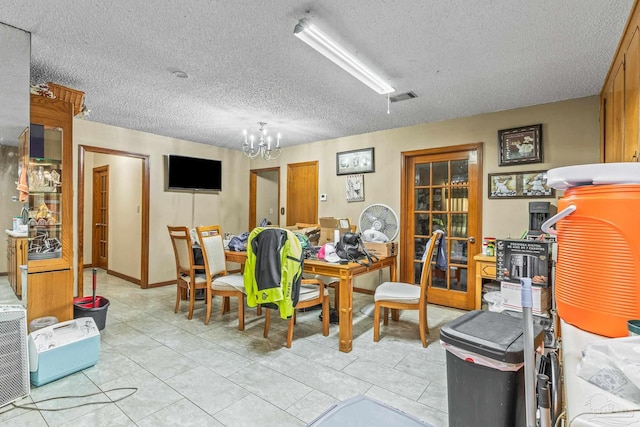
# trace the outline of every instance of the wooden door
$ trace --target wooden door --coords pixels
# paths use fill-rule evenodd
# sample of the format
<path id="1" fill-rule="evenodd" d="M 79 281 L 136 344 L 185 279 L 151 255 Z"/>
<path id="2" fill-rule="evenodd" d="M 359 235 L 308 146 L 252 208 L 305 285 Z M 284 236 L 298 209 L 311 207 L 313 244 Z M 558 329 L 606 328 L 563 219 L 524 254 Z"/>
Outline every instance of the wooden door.
<path id="1" fill-rule="evenodd" d="M 286 225 L 293 225 L 297 223 L 301 223 L 318 224 L 318 161 L 287 164 L 287 198 Z"/>
<path id="2" fill-rule="evenodd" d="M 280 204 L 280 167 L 273 168 L 258 169 L 250 171 L 250 189 L 249 212 L 249 224 L 248 231 L 259 225 L 258 222 L 262 219 L 257 216 L 264 217 L 264 212 L 258 212 L 258 205 L 263 206 L 258 203 L 260 197 L 265 198 L 265 192 L 269 192 L 268 198 L 275 201 L 274 212 L 269 212 L 268 218 L 273 225 L 279 225 L 279 220 L 280 216 L 278 211 Z M 276 183 L 273 185 L 265 185 L 265 178 Z M 276 194 L 271 194 L 274 190 Z"/>
<path id="3" fill-rule="evenodd" d="M 640 111 L 639 107 L 640 97 L 639 93 L 640 85 L 640 35 L 637 27 L 633 34 L 628 48 L 625 57 L 624 77 L 625 83 L 624 87 L 625 91 L 624 96 L 624 140 L 621 161 L 628 162 L 638 160 L 638 156 L 639 140 L 638 142 Z"/>
<path id="4" fill-rule="evenodd" d="M 613 81 L 613 97 L 612 104 L 613 124 L 612 133 L 613 145 L 609 153 L 610 158 L 607 162 L 621 162 L 623 159 L 624 135 L 624 63 L 622 60 L 616 70 Z"/>
<path id="5" fill-rule="evenodd" d="M 625 70 L 624 72 L 625 65 L 623 59 L 616 64 L 612 68 L 611 78 L 607 81 L 601 97 L 601 160 L 608 163 L 613 162 L 619 162 L 623 161 L 624 139 L 625 101 L 624 100 Z"/>
<path id="6" fill-rule="evenodd" d="M 109 207 L 109 167 L 106 165 L 93 169 L 93 212 L 92 261 L 92 266 L 108 270 L 108 229 Z"/>
<path id="7" fill-rule="evenodd" d="M 422 267 L 421 259 L 429 237 L 435 228 L 445 231 L 445 238 L 442 247 L 445 251 L 444 256 L 435 257 L 431 275 L 431 287 L 428 294 L 428 302 L 463 309 L 473 309 L 475 305 L 475 264 L 472 257 L 481 252 L 482 231 L 481 227 L 482 207 L 482 143 L 401 153 L 403 157 L 401 199 L 401 240 L 402 250 L 401 267 L 401 281 L 418 284 Z"/>
<path id="8" fill-rule="evenodd" d="M 613 133 L 613 84 L 612 80 L 608 80 L 603 90 L 600 101 L 600 162 L 611 162 L 612 160 L 614 148 Z"/>

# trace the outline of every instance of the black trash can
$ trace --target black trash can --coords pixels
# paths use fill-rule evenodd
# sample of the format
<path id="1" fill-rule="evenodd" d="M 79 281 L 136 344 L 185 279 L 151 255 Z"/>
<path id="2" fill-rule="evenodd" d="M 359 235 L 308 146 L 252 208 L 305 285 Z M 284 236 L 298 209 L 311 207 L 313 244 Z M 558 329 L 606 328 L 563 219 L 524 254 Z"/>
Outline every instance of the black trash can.
<path id="1" fill-rule="evenodd" d="M 440 335 L 441 342 L 446 351 L 449 427 L 515 427 L 526 426 L 524 375 L 524 341 L 523 320 L 500 313 L 476 310 L 470 312 L 443 326 Z M 539 325 L 534 327 L 535 347 L 526 350 L 534 352 L 543 339 L 543 330 Z"/>

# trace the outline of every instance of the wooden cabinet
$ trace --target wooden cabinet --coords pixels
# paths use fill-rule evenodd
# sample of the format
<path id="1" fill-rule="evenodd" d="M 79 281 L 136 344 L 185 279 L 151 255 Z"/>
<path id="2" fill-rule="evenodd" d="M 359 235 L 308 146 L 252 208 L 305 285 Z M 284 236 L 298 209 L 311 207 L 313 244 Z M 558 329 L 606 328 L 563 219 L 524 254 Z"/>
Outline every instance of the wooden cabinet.
<path id="1" fill-rule="evenodd" d="M 640 125 L 640 12 L 637 1 L 632 11 L 600 95 L 601 161 L 606 162 L 637 162 L 640 154 L 640 137 L 639 133 Z"/>
<path id="2" fill-rule="evenodd" d="M 28 321 L 43 316 L 56 316 L 60 322 L 73 319 L 73 295 L 74 283 L 73 264 L 72 183 L 72 134 L 73 104 L 62 101 L 31 95 L 31 121 L 28 154 L 29 195 L 28 200 L 29 206 L 27 308 Z"/>
<path id="3" fill-rule="evenodd" d="M 474 256 L 475 264 L 476 281 L 475 290 L 475 309 L 478 310 L 482 308 L 482 289 L 484 280 L 496 280 L 496 256 L 478 255 Z"/>
<path id="4" fill-rule="evenodd" d="M 28 322 L 34 319 L 47 316 L 55 316 L 60 322 L 73 319 L 73 270 L 67 269 L 61 270 L 37 273 L 29 273 L 26 300 L 27 314 Z"/>
<path id="5" fill-rule="evenodd" d="M 16 237 L 11 235 L 7 235 L 7 255 L 8 277 L 9 283 L 17 297 L 21 297 L 22 293 L 22 278 L 20 266 L 27 264 L 27 239 L 23 237 Z"/>

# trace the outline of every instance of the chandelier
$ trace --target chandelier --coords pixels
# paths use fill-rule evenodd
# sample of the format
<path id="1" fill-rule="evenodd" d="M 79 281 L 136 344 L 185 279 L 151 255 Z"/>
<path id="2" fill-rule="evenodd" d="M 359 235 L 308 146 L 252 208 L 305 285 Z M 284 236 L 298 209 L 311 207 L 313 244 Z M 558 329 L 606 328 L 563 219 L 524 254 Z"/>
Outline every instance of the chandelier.
<path id="1" fill-rule="evenodd" d="M 247 130 L 243 130 L 244 139 L 243 146 L 243 152 L 248 158 L 255 159 L 260 156 L 266 160 L 277 159 L 281 154 L 280 142 L 281 134 L 277 133 L 275 145 L 273 145 L 273 138 L 267 135 L 266 122 L 258 122 L 259 128 L 259 138 L 257 141 L 253 134 L 248 135 Z"/>

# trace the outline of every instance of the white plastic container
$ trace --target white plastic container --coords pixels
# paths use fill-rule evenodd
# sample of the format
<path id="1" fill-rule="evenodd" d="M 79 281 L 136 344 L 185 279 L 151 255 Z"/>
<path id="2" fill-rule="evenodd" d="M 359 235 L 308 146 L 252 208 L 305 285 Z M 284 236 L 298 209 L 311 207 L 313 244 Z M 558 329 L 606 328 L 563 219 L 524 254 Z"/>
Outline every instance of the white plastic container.
<path id="1" fill-rule="evenodd" d="M 484 295 L 484 299 L 488 305 L 488 310 L 492 312 L 496 312 L 501 313 L 504 309 L 502 302 L 502 298 L 501 291 L 492 291 L 488 292 Z"/>

